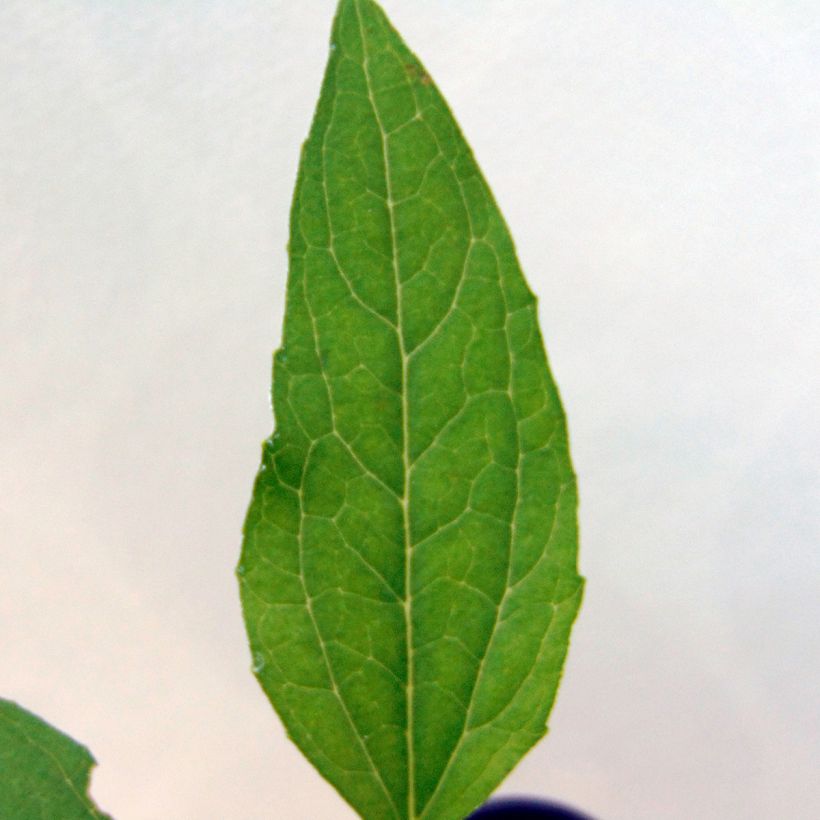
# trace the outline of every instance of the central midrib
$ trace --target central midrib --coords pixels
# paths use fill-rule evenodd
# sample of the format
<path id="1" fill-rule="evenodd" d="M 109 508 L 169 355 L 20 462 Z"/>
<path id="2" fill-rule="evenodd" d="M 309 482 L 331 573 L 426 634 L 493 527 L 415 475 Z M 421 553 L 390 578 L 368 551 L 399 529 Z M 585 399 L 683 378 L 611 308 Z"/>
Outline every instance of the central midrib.
<path id="1" fill-rule="evenodd" d="M 415 762 L 413 732 L 414 668 L 413 662 L 412 591 L 412 545 L 410 533 L 409 498 L 410 476 L 407 379 L 408 369 L 408 357 L 405 348 L 402 321 L 402 291 L 399 273 L 398 249 L 387 134 L 382 122 L 375 99 L 368 67 L 369 59 L 366 37 L 359 6 L 359 0 L 354 0 L 363 49 L 363 68 L 370 102 L 379 131 L 382 147 L 387 207 L 392 251 L 392 263 L 396 294 L 396 326 L 401 362 L 402 438 L 402 452 L 403 484 L 401 502 L 403 517 L 405 571 L 404 576 L 404 611 L 407 660 L 406 707 L 407 781 L 407 815 L 411 820 L 416 817 L 415 784 Z"/>

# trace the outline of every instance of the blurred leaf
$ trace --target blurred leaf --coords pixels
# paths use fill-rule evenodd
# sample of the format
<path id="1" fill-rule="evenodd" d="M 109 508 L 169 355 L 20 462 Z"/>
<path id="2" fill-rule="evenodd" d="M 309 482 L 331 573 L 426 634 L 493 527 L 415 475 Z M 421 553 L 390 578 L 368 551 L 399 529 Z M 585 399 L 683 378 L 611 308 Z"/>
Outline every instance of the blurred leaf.
<path id="1" fill-rule="evenodd" d="M 102 820 L 109 817 L 98 810 L 87 793 L 91 768 L 96 762 L 87 749 L 31 713 L 9 701 L 0 698 L 0 818 L 12 820 L 76 820 L 92 818 Z"/>

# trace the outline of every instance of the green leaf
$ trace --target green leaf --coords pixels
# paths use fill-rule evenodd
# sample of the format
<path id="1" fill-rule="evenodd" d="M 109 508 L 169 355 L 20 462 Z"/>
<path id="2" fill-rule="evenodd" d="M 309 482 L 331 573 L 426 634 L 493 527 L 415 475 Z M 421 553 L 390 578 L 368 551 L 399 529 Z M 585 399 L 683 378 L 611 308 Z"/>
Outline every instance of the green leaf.
<path id="1" fill-rule="evenodd" d="M 99 811 L 87 793 L 91 767 L 96 763 L 88 750 L 39 718 L 10 701 L 0 699 L 0 817 L 16 820 L 88 820 L 103 820 L 109 816 Z"/>
<path id="2" fill-rule="evenodd" d="M 545 359 L 534 297 L 525 283 L 504 220 L 445 102 L 430 77 L 372 0 L 341 0 L 334 24 L 330 58 L 312 128 L 302 154 L 291 218 L 290 262 L 283 344 L 274 359 L 273 395 L 277 430 L 266 443 L 247 518 L 238 575 L 256 675 L 295 743 L 364 818 L 461 818 L 482 802 L 545 732 L 583 587 L 576 570 L 576 492 L 563 411 Z"/>

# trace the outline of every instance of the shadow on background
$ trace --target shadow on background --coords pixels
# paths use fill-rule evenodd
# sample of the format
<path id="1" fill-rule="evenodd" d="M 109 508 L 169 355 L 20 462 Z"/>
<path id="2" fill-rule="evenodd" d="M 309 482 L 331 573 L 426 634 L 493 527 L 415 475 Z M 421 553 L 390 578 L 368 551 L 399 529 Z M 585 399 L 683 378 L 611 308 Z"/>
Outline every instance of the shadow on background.
<path id="1" fill-rule="evenodd" d="M 583 814 L 564 806 L 555 803 L 525 799 L 500 799 L 488 803 L 469 816 L 468 820 L 593 820 L 589 815 Z"/>

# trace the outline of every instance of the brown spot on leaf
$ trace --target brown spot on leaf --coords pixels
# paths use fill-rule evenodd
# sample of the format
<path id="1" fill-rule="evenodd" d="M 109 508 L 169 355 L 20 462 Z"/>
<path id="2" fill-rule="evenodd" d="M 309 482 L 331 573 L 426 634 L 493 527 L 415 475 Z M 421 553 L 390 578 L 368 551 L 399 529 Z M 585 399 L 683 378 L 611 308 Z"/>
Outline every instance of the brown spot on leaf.
<path id="1" fill-rule="evenodd" d="M 428 74 L 416 64 L 409 63 L 405 65 L 405 70 L 410 78 L 419 82 L 424 86 L 428 86 L 432 84 L 432 80 L 429 74 Z"/>

